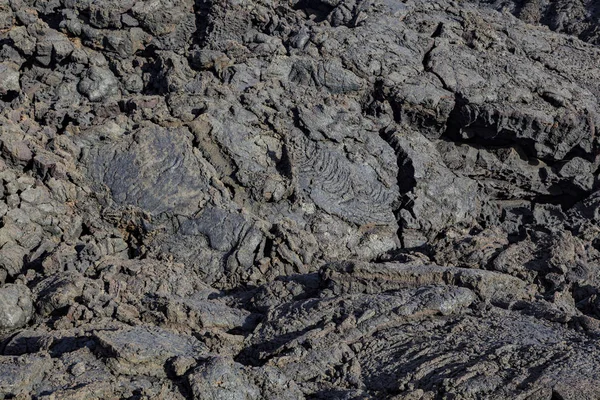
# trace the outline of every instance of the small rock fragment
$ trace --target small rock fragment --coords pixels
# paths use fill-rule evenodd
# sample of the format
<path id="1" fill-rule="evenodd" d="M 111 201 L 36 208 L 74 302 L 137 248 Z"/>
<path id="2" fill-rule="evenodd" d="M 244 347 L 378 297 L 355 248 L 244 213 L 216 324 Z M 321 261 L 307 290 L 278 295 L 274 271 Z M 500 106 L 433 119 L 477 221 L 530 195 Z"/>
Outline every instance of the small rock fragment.
<path id="1" fill-rule="evenodd" d="M 18 92 L 20 89 L 20 75 L 18 70 L 18 66 L 12 63 L 4 62 L 0 62 L 0 95 L 4 95 L 10 92 Z"/>
<path id="2" fill-rule="evenodd" d="M 13 329 L 22 327 L 31 319 L 33 312 L 33 304 L 31 298 L 31 292 L 26 286 L 18 284 L 6 284 L 0 288 L 0 331 Z"/>
<path id="3" fill-rule="evenodd" d="M 86 75 L 79 83 L 78 88 L 79 92 L 86 96 L 90 101 L 95 102 L 102 101 L 119 93 L 118 81 L 114 75 L 110 70 L 95 66 L 91 66 Z"/>

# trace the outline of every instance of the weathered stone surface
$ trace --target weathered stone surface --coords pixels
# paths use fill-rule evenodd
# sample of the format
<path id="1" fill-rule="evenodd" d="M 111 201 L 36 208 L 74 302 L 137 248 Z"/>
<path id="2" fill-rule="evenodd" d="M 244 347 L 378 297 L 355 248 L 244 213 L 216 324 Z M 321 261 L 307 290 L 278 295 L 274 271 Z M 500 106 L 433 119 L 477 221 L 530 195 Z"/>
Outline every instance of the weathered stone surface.
<path id="1" fill-rule="evenodd" d="M 406 288 L 433 285 L 455 285 L 471 289 L 485 300 L 493 302 L 504 302 L 523 299 L 528 297 L 526 282 L 511 276 L 490 271 L 422 264 L 418 263 L 412 264 L 391 263 L 375 264 L 347 262 L 325 266 L 321 272 L 323 280 L 329 283 L 333 291 L 338 294 L 353 292 L 375 293 Z"/>
<path id="2" fill-rule="evenodd" d="M 15 284 L 7 284 L 0 287 L 0 330 L 9 330 L 22 327 L 28 323 L 32 316 L 33 312 L 33 304 L 31 296 L 31 292 L 26 286 Z"/>
<path id="3" fill-rule="evenodd" d="M 213 399 L 225 400 L 230 399 L 283 399 L 288 400 L 305 398 L 300 389 L 288 378 L 275 368 L 270 367 L 264 368 L 250 368 L 223 357 L 215 357 L 208 360 L 194 370 L 188 377 L 188 381 L 194 399 L 204 400 Z"/>
<path id="4" fill-rule="evenodd" d="M 36 288 L 37 293 L 37 307 L 43 315 L 48 315 L 55 311 L 73 304 L 76 298 L 80 297 L 83 293 L 85 282 L 85 278 L 81 275 L 77 273 L 70 273 L 62 275 L 56 275 L 47 279 L 39 284 Z"/>
<path id="5" fill-rule="evenodd" d="M 36 356 L 0 356 L 0 371 L 3 371 L 0 375 L 0 395 L 9 397 L 26 396 L 34 391 L 44 378 L 45 374 L 49 371 L 52 366 L 52 361 L 48 358 Z"/>
<path id="6" fill-rule="evenodd" d="M 259 388 L 251 382 L 243 371 L 243 366 L 230 360 L 219 358 L 213 358 L 203 365 L 197 368 L 189 377 L 189 384 L 195 399 L 226 399 L 233 398 L 256 399 L 261 398 Z"/>
<path id="7" fill-rule="evenodd" d="M 598 137 L 600 93 L 598 8 L 593 0 L 291 0 L 51 0 L 0 0 L 0 397 L 52 399 L 213 399 L 562 399 L 597 398 L 600 326 L 600 141 Z"/>
<path id="8" fill-rule="evenodd" d="M 476 2 L 492 6 L 498 9 L 503 9 L 512 13 L 519 18 L 528 23 L 540 23 L 546 25 L 552 30 L 565 33 L 579 37 L 581 40 L 593 43 L 598 44 L 600 40 L 597 30 L 598 24 L 596 4 L 590 0 L 571 2 L 567 0 L 559 0 L 550 2 L 546 2 L 535 0 L 527 0 L 523 2 L 519 2 L 511 0 L 505 1 L 476 0 Z"/>
<path id="9" fill-rule="evenodd" d="M 201 357 L 206 356 L 206 347 L 194 338 L 176 334 L 166 330 L 153 327 L 140 327 L 111 331 L 99 331 L 95 333 L 94 338 L 98 343 L 101 351 L 105 353 L 110 367 L 118 374 L 134 375 L 138 374 L 156 376 L 166 376 L 165 364 L 168 359 L 178 356 Z"/>
<path id="10" fill-rule="evenodd" d="M 90 174 L 98 182 L 108 186 L 112 200 L 121 205 L 134 205 L 152 214 L 167 212 L 193 214 L 205 200 L 204 199 L 210 172 L 199 154 L 195 153 L 191 145 L 191 135 L 184 129 L 166 129 L 155 126 L 149 126 L 138 131 L 130 137 L 116 138 L 113 146 L 101 146 L 93 150 L 93 157 L 90 168 Z"/>
<path id="11" fill-rule="evenodd" d="M 89 70 L 83 79 L 78 83 L 78 90 L 92 101 L 94 102 L 101 101 L 118 94 L 118 82 L 112 72 L 108 70 L 93 66 Z"/>
<path id="12" fill-rule="evenodd" d="M 4 62 L 0 64 L 0 94 L 4 95 L 11 91 L 16 92 L 20 90 L 20 84 L 19 80 L 20 76 L 18 70 L 18 66 L 14 64 Z"/>

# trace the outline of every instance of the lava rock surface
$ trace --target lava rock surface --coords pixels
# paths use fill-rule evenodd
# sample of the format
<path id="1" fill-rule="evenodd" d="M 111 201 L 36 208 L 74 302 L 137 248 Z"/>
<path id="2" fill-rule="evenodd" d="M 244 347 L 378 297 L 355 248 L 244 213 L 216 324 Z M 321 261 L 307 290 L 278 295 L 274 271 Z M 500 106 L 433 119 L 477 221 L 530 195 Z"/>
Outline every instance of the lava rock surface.
<path id="1" fill-rule="evenodd" d="M 406 399 L 600 399 L 600 141 L 596 134 L 600 123 L 600 8 L 591 0 L 0 0 L 0 398 L 35 399 Z"/>

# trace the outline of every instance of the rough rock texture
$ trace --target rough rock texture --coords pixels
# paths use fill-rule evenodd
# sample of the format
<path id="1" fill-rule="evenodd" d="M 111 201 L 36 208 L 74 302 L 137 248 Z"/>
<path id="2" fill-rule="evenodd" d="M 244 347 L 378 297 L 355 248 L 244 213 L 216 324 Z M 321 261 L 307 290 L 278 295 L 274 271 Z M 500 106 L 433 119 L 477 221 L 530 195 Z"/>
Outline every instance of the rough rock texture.
<path id="1" fill-rule="evenodd" d="M 592 0 L 102 0 L 0 0 L 0 398 L 73 399 L 133 398 L 138 399 L 594 399 L 600 397 L 600 179 L 600 105 L 600 7 Z"/>
<path id="2" fill-rule="evenodd" d="M 598 30 L 600 23 L 600 10 L 596 2 L 589 0 L 579 0 L 575 1 L 563 0 L 551 0 L 547 1 L 535 0 L 472 0 L 483 5 L 488 5 L 505 12 L 510 12 L 526 22 L 533 24 L 542 24 L 547 26 L 554 31 L 561 32 L 575 36 L 584 41 L 596 44 L 600 44 L 600 38 Z"/>
<path id="3" fill-rule="evenodd" d="M 0 329 L 11 329 L 23 327 L 31 318 L 33 311 L 33 305 L 29 288 L 23 285 L 9 284 L 4 284 L 0 290 Z"/>

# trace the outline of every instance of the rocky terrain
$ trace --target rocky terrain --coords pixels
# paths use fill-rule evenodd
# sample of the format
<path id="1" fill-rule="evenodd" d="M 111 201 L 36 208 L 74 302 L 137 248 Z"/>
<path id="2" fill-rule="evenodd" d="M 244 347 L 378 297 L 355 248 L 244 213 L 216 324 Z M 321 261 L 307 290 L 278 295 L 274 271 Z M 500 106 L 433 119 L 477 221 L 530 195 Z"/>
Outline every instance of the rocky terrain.
<path id="1" fill-rule="evenodd" d="M 347 400 L 520 399 L 575 400 L 600 398 L 600 139 L 600 5 L 589 0 L 0 0 L 0 399 L 207 399 L 238 400 L 332 399 Z"/>

